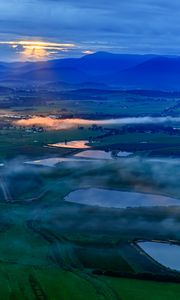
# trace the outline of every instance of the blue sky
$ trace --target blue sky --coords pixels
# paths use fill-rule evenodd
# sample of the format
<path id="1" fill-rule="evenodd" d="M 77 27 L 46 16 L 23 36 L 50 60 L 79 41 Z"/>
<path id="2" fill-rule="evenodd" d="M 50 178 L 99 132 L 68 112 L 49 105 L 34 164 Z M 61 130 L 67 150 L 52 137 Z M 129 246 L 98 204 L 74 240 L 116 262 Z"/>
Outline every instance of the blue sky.
<path id="1" fill-rule="evenodd" d="M 62 57 L 82 56 L 85 53 L 89 53 L 97 51 L 109 51 L 119 53 L 145 53 L 168 54 L 180 54 L 180 0 L 110 0 L 35 0 L 0 0 L 0 60 L 27 60 L 48 59 Z M 22 41 L 28 41 L 32 43 L 23 45 Z M 37 46 L 37 42 L 46 43 Z M 32 44 L 35 40 L 36 44 Z"/>

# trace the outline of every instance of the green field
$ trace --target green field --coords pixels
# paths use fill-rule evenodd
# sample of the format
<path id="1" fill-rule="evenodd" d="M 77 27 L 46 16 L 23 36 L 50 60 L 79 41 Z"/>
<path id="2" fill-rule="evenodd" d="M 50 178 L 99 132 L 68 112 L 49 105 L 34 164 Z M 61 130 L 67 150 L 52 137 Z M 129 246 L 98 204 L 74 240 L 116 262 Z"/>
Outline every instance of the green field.
<path id="1" fill-rule="evenodd" d="M 54 269 L 49 269 L 30 267 L 19 267 L 15 265 L 1 264 L 0 269 L 0 273 L 1 283 L 0 281 L 1 297 L 2 300 L 11 299 L 49 299 L 53 300 L 60 299 L 69 300 L 67 299 L 77 300 L 84 299 L 91 300 L 89 299 L 101 300 L 105 299 L 139 300 L 143 299 L 153 300 L 157 300 L 161 299 L 166 300 L 174 300 L 178 299 L 180 291 L 180 286 L 176 284 L 166 284 L 151 282 L 134 280 L 122 279 L 106 278 L 93 276 L 79 272 L 73 272 Z"/>
<path id="2" fill-rule="evenodd" d="M 79 100 L 55 100 L 50 101 L 49 105 L 33 106 L 26 106 L 28 107 L 21 106 L 17 108 L 12 106 L 11 110 L 17 112 L 37 113 L 40 112 L 46 114 L 55 114 L 59 113 L 65 116 L 69 114 L 94 114 L 96 113 L 102 115 L 110 114 L 114 115 L 125 116 L 134 116 L 154 114 L 157 115 L 162 113 L 170 107 L 174 113 L 176 110 L 176 104 L 179 103 L 179 98 L 172 98 L 150 97 L 135 95 L 126 95 L 121 93 L 116 95 L 112 94 L 103 95 L 100 99 L 88 99 L 90 94 L 83 93 L 83 99 Z"/>
<path id="3" fill-rule="evenodd" d="M 119 129 L 123 126 L 117 124 L 106 126 L 95 130 L 89 125 L 78 130 L 78 125 L 72 129 L 48 130 L 37 132 L 14 126 L 5 127 L 3 123 L 0 129 L 0 162 L 4 163 L 0 171 L 0 299 L 5 300 L 41 300 L 45 299 L 56 300 L 146 300 L 175 300 L 180 298 L 180 277 L 180 273 L 167 268 L 156 261 L 140 249 L 137 244 L 138 240 L 158 241 L 180 243 L 180 207 L 140 207 L 120 209 L 83 205 L 75 203 L 66 202 L 65 197 L 71 192 L 79 189 L 94 188 L 114 189 L 121 191 L 137 192 L 168 196 L 180 199 L 180 176 L 178 159 L 180 151 L 179 133 L 171 134 L 167 132 L 154 132 L 112 133 L 111 129 Z M 152 115 L 157 116 L 165 114 L 166 109 L 174 108 L 180 99 L 164 99 L 133 96 L 111 95 L 99 100 L 54 100 L 50 110 L 48 105 L 14 108 L 10 110 L 22 115 L 33 114 L 46 116 L 50 114 L 61 114 L 65 117 L 70 115 L 96 119 L 111 116 L 116 117 Z M 71 157 L 83 149 L 72 149 L 47 147 L 47 145 L 60 142 L 78 140 L 86 140 L 90 137 L 94 139 L 90 144 L 95 150 L 111 150 L 115 156 L 119 150 L 133 152 L 132 157 L 103 161 L 63 162 L 52 168 L 25 164 L 25 162 L 38 159 L 58 157 Z M 2 122 L 6 122 L 12 119 L 2 116 Z M 158 281 L 149 280 L 154 276 Z M 138 280 L 140 274 L 144 280 Z"/>

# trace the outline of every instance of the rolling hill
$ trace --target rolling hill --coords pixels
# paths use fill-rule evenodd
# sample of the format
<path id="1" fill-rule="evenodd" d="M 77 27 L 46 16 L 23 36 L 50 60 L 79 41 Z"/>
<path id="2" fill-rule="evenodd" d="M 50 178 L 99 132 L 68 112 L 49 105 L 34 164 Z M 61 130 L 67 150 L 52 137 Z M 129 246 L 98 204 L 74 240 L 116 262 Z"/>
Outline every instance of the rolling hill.
<path id="1" fill-rule="evenodd" d="M 85 56 L 81 58 L 60 59 L 43 62 L 20 62 L 10 64 L 0 63 L 0 81 L 4 82 L 11 82 L 13 81 L 18 83 L 26 81 L 28 83 L 48 84 L 52 86 L 59 82 L 59 86 L 64 82 L 65 89 L 69 89 L 69 85 L 78 85 L 78 88 L 88 85 L 94 87 L 100 85 L 111 86 L 111 88 L 132 89 L 150 89 L 155 90 L 159 89 L 164 90 L 180 90 L 180 57 L 176 56 L 141 55 L 123 54 L 114 54 L 103 52 L 99 52 Z"/>

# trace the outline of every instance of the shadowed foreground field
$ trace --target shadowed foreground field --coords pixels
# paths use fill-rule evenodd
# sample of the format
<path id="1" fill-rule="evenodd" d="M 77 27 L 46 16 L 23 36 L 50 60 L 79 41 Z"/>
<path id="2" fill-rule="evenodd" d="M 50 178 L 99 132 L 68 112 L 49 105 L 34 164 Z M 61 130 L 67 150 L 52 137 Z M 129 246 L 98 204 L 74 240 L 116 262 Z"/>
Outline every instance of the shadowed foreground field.
<path id="1" fill-rule="evenodd" d="M 24 164 L 22 160 L 16 160 L 8 163 L 1 171 L 0 204 L 0 287 L 2 300 L 10 299 L 27 300 L 37 299 L 68 300 L 94 299 L 101 300 L 160 300 L 173 300 L 178 299 L 180 292 L 180 277 L 178 272 L 170 270 L 152 259 L 138 247 L 136 240 L 160 240 L 164 241 L 173 240 L 178 244 L 180 240 L 179 227 L 180 207 L 153 207 L 145 208 L 141 207 L 122 209 L 95 207 L 65 202 L 65 197 L 72 191 L 80 188 L 95 187 L 143 192 L 166 195 L 180 198 L 178 165 L 173 164 L 134 159 L 105 162 L 83 162 L 64 163 L 54 168 L 30 166 Z M 143 277 L 147 280 L 137 280 L 138 276 Z M 167 178 L 166 174 L 172 174 L 171 179 Z"/>
<path id="2" fill-rule="evenodd" d="M 120 300 L 142 300 L 146 299 L 151 300 L 167 300 L 171 299 L 174 300 L 178 299 L 180 292 L 180 285 L 176 284 L 168 283 L 167 284 L 145 281 L 110 278 L 104 278 L 95 276 L 91 276 L 80 271 L 76 272 L 65 271 L 56 269 L 49 269 L 34 267 L 26 267 L 1 263 L 0 268 L 0 279 L 1 298 L 2 300 L 13 299 L 44 299 L 85 300 L 83 299 L 92 300 L 90 299 L 99 300 L 105 299 Z"/>

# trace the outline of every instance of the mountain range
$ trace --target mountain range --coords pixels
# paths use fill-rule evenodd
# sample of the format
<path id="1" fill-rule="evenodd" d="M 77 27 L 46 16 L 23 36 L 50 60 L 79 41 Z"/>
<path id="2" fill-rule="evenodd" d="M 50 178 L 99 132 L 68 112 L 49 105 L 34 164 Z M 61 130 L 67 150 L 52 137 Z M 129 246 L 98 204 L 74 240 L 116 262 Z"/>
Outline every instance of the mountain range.
<path id="1" fill-rule="evenodd" d="M 120 89 L 139 89 L 180 91 L 180 56 L 174 56 L 147 55 L 127 54 L 115 54 L 104 52 L 99 52 L 88 55 L 79 58 L 59 59 L 55 60 L 39 62 L 30 62 L 0 63 L 0 85 L 11 87 L 28 86 L 35 85 L 50 89 L 62 90 L 79 88 Z"/>

